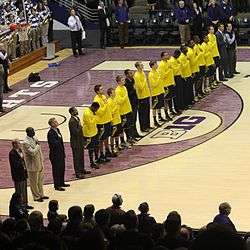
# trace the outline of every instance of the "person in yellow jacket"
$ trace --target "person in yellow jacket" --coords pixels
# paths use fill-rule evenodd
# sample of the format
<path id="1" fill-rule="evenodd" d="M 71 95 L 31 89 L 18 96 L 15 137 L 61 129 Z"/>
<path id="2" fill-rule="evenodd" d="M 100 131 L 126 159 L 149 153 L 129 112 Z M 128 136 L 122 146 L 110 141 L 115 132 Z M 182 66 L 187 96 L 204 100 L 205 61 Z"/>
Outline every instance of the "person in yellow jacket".
<path id="1" fill-rule="evenodd" d="M 187 109 L 192 105 L 194 97 L 193 88 L 192 73 L 190 64 L 190 60 L 188 56 L 187 57 L 188 48 L 185 46 L 181 46 L 181 52 L 182 52 L 178 59 L 180 62 L 182 66 L 181 68 L 182 73 L 182 77 L 185 81 L 184 86 L 184 109 Z"/>
<path id="2" fill-rule="evenodd" d="M 161 115 L 161 109 L 164 108 L 164 95 L 165 91 L 163 85 L 161 81 L 160 75 L 157 69 L 158 69 L 158 66 L 156 61 L 150 61 L 149 64 L 151 70 L 148 75 L 148 81 L 150 86 L 152 97 L 153 118 L 154 122 L 154 126 L 158 127 L 162 126 L 158 123 L 157 118 L 157 113 L 159 121 L 163 120 L 162 116 Z"/>
<path id="3" fill-rule="evenodd" d="M 122 123 L 122 127 L 125 133 L 127 138 L 127 142 L 130 144 L 134 143 L 132 136 L 132 109 L 128 94 L 127 88 L 125 86 L 125 80 L 122 76 L 118 75 L 116 78 L 117 87 L 115 88 L 116 99 L 119 106 L 119 110 L 121 117 Z M 125 141 L 123 136 L 121 136 L 121 146 L 124 147 L 129 147 L 129 146 Z"/>
<path id="4" fill-rule="evenodd" d="M 169 62 L 171 65 L 173 70 L 175 83 L 176 84 L 175 89 L 175 94 L 173 97 L 174 109 L 175 107 L 176 114 L 181 114 L 181 113 L 184 108 L 184 92 L 183 94 L 185 80 L 182 78 L 182 65 L 179 60 L 180 54 L 181 56 L 181 52 L 178 48 L 177 50 L 175 50 L 173 55 L 170 59 Z"/>
<path id="5" fill-rule="evenodd" d="M 111 120 L 112 128 L 112 134 L 110 139 L 111 151 L 112 154 L 117 155 L 117 150 L 119 150 L 119 138 L 122 133 L 123 135 L 122 121 L 120 113 L 120 107 L 118 103 L 117 97 L 114 89 L 112 88 L 110 88 L 107 90 L 108 100 L 107 102 L 112 114 L 112 122 Z"/>
<path id="6" fill-rule="evenodd" d="M 211 49 L 212 57 L 213 57 L 216 68 L 215 69 L 215 75 L 216 83 L 217 85 L 221 82 L 220 81 L 216 79 L 218 78 L 216 76 L 218 72 L 218 76 L 220 74 L 219 67 L 221 63 L 220 59 L 220 55 L 219 53 L 217 41 L 215 33 L 215 30 L 213 25 L 210 25 L 208 28 L 208 35 L 209 43 L 211 47 L 212 51 Z M 223 78 L 222 75 L 221 78 Z"/>
<path id="7" fill-rule="evenodd" d="M 194 100 L 197 101 L 202 98 L 204 97 L 204 95 L 202 90 L 205 82 L 206 74 L 206 64 L 204 55 L 204 51 L 201 46 L 199 36 L 194 36 L 193 38 L 195 43 L 194 48 L 195 53 L 198 55 L 197 61 L 199 68 L 198 81 L 196 85 L 195 92 L 195 96 Z"/>
<path id="8" fill-rule="evenodd" d="M 212 48 L 207 35 L 203 37 L 203 44 L 202 42 L 201 46 L 204 52 L 204 56 L 206 64 L 206 79 L 203 91 L 206 94 L 210 93 L 211 89 L 215 85 L 213 85 L 215 66 L 216 68 L 212 54 Z"/>
<path id="9" fill-rule="evenodd" d="M 87 142 L 86 146 L 88 150 L 89 157 L 90 163 L 90 167 L 93 168 L 99 169 L 99 166 L 95 163 L 94 158 L 94 152 L 97 160 L 98 156 L 98 152 L 99 150 L 98 148 L 99 142 L 97 124 L 97 118 L 96 113 L 100 107 L 99 103 L 95 102 L 93 102 L 90 107 L 88 107 L 84 110 L 82 118 L 83 130 L 83 135 Z"/>
<path id="10" fill-rule="evenodd" d="M 97 163 L 109 162 L 111 160 L 107 158 L 112 156 L 112 155 L 109 148 L 108 140 L 111 135 L 112 131 L 111 121 L 112 119 L 112 115 L 110 110 L 107 104 L 107 97 L 104 95 L 103 86 L 99 84 L 100 85 L 95 85 L 94 90 L 96 94 L 93 101 L 99 103 L 100 107 L 96 113 L 97 117 L 97 123 L 98 133 L 100 141 L 99 148 L 100 152 L 100 156 L 97 160 Z M 104 155 L 104 151 L 105 149 L 105 153 Z"/>
<path id="11" fill-rule="evenodd" d="M 138 99 L 138 108 L 139 120 L 140 128 L 141 132 L 149 132 L 150 128 L 150 92 L 145 73 L 143 71 L 143 64 L 140 62 L 136 62 L 135 65 L 136 69 L 137 69 L 134 75 L 135 85 L 134 84 L 135 87 Z"/>
<path id="12" fill-rule="evenodd" d="M 168 121 L 172 120 L 171 114 L 173 117 L 175 114 L 174 108 L 173 99 L 175 95 L 176 89 L 173 71 L 172 66 L 169 62 L 170 56 L 168 52 L 164 51 L 165 52 L 161 52 L 161 60 L 159 64 L 158 69 L 160 76 L 161 81 L 165 90 L 164 99 L 164 103 L 166 120 L 159 120 L 162 121 Z M 168 110 L 168 108 L 170 113 L 169 115 Z"/>

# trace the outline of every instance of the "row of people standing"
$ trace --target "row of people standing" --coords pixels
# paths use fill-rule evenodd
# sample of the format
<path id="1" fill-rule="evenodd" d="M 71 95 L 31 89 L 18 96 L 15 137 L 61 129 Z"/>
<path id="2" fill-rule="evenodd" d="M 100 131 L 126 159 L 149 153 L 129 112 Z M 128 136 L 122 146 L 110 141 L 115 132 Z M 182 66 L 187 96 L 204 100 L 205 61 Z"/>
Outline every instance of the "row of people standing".
<path id="1" fill-rule="evenodd" d="M 192 4 L 192 8 L 184 3 L 186 1 L 180 0 L 174 10 L 174 14 L 177 20 L 179 26 L 179 30 L 181 39 L 181 44 L 185 44 L 190 40 L 191 36 L 191 25 L 193 29 L 192 35 L 198 35 L 201 39 L 205 25 L 209 26 L 210 25 L 214 25 L 214 27 L 217 27 L 218 23 L 223 23 L 225 24 L 229 22 L 235 23 L 235 14 L 233 8 L 231 4 L 228 0 L 224 0 L 219 3 L 215 0 L 209 0 L 207 10 L 207 16 L 206 21 L 201 7 L 195 0 Z"/>

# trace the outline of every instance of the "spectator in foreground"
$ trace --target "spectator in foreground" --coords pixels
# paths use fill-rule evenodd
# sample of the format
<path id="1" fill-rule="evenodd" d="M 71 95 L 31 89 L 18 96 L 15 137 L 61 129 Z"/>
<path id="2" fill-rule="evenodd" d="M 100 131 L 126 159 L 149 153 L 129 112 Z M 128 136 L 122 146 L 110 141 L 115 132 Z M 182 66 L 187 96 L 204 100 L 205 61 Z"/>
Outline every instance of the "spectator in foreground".
<path id="1" fill-rule="evenodd" d="M 229 215 L 231 212 L 231 207 L 229 203 L 225 202 L 219 205 L 219 214 L 215 216 L 214 220 L 212 221 L 214 222 L 225 226 L 232 231 L 236 232 L 236 230 L 235 226 L 231 220 L 230 221 Z"/>
<path id="2" fill-rule="evenodd" d="M 140 232 L 151 235 L 152 231 L 152 228 L 155 223 L 156 225 L 156 219 L 155 221 L 154 217 L 150 216 L 149 211 L 149 206 L 147 202 L 144 202 L 139 205 L 138 210 L 141 212 L 139 213 L 141 214 L 137 215 L 138 219 L 138 228 Z"/>
<path id="3" fill-rule="evenodd" d="M 175 10 L 174 12 L 178 22 L 180 35 L 182 45 L 186 44 L 190 39 L 191 37 L 190 31 L 191 13 L 189 8 L 185 6 L 185 1 L 182 0 L 178 2 L 178 6 Z"/>
<path id="4" fill-rule="evenodd" d="M 207 25 L 211 25 L 215 26 L 219 23 L 220 17 L 220 8 L 217 4 L 215 0 L 209 0 L 209 2 L 207 10 Z"/>
<path id="5" fill-rule="evenodd" d="M 67 217 L 67 216 L 62 214 L 58 214 L 58 212 L 57 212 L 59 209 L 59 205 L 57 200 L 53 200 L 49 201 L 49 206 L 48 204 L 49 210 L 47 214 L 47 217 L 49 222 L 55 219 L 59 219 L 63 222 L 66 221 Z"/>
<path id="6" fill-rule="evenodd" d="M 116 20 L 118 23 L 119 35 L 120 47 L 123 49 L 128 43 L 128 8 L 126 0 L 118 0 L 118 3 L 115 9 L 115 14 Z"/>
<path id="7" fill-rule="evenodd" d="M 234 17 L 233 8 L 231 4 L 228 0 L 222 0 L 220 6 L 220 21 L 224 23 L 225 25 L 228 22 L 234 22 Z"/>
<path id="8" fill-rule="evenodd" d="M 96 224 L 94 219 L 94 215 L 95 209 L 94 205 L 90 204 L 86 205 L 84 208 L 83 215 L 84 215 L 83 219 L 83 223 L 89 223 L 94 226 Z"/>
<path id="9" fill-rule="evenodd" d="M 110 215 L 110 227 L 116 224 L 124 224 L 124 221 L 125 211 L 121 209 L 121 206 L 123 202 L 122 196 L 118 194 L 114 194 L 112 198 L 112 206 L 108 208 L 107 207 L 107 211 Z"/>

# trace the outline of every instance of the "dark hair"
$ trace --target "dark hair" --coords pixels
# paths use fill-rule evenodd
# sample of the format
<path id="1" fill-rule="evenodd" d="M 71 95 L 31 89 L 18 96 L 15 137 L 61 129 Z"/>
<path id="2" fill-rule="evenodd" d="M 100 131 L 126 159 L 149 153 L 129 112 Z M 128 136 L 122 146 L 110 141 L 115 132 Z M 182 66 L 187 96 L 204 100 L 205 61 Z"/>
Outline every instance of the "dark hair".
<path id="1" fill-rule="evenodd" d="M 142 213 L 147 213 L 149 210 L 149 206 L 147 202 L 144 202 L 140 204 L 138 208 L 138 210 Z"/>
<path id="2" fill-rule="evenodd" d="M 170 235 L 174 235 L 180 231 L 181 225 L 181 216 L 177 213 L 179 212 L 173 211 L 169 213 L 165 222 L 164 222 L 166 233 Z"/>
<path id="3" fill-rule="evenodd" d="M 217 25 L 218 27 L 223 25 L 224 27 L 224 24 L 222 23 L 218 23 Z"/>
<path id="4" fill-rule="evenodd" d="M 178 48 L 177 50 L 175 50 L 173 55 L 175 56 L 173 57 L 179 57 L 181 54 L 181 52 Z"/>
<path id="5" fill-rule="evenodd" d="M 116 82 L 120 82 L 122 79 L 123 78 L 119 75 L 117 76 L 116 77 Z"/>
<path id="6" fill-rule="evenodd" d="M 40 231 L 43 226 L 43 216 L 41 212 L 39 211 L 34 211 L 29 215 L 28 220 L 29 224 L 31 228 L 31 231 Z"/>
<path id="7" fill-rule="evenodd" d="M 103 209 L 98 210 L 95 214 L 95 219 L 96 223 L 100 226 L 108 225 L 110 220 L 110 215 L 107 210 Z"/>
<path id="8" fill-rule="evenodd" d="M 125 75 L 128 75 L 129 71 L 132 71 L 130 69 L 126 69 L 124 72 Z"/>
<path id="9" fill-rule="evenodd" d="M 84 209 L 84 213 L 83 211 L 84 217 L 91 218 L 92 218 L 95 210 L 95 208 L 93 204 L 89 204 L 85 206 Z"/>
<path id="10" fill-rule="evenodd" d="M 112 92 L 114 89 L 113 88 L 109 88 L 107 91 L 107 95 L 110 96 L 111 96 Z"/>
<path id="11" fill-rule="evenodd" d="M 91 104 L 91 108 L 98 109 L 100 106 L 98 102 L 94 102 Z"/>
<path id="12" fill-rule="evenodd" d="M 95 84 L 94 89 L 95 93 L 98 93 L 102 85 L 100 84 L 96 85 Z"/>
<path id="13" fill-rule="evenodd" d="M 155 60 L 151 60 L 149 63 L 149 66 L 152 68 L 157 62 Z"/>
<path id="14" fill-rule="evenodd" d="M 50 212 L 51 211 L 56 212 L 58 209 L 58 201 L 56 200 L 53 200 L 49 201 L 48 207 Z"/>
<path id="15" fill-rule="evenodd" d="M 138 224 L 138 219 L 136 214 L 134 210 L 130 210 L 126 212 L 124 218 L 125 216 L 124 221 L 124 226 L 125 226 L 127 230 L 137 228 Z"/>
<path id="16" fill-rule="evenodd" d="M 135 66 L 137 69 L 140 64 L 140 62 L 138 60 L 135 64 Z"/>
<path id="17" fill-rule="evenodd" d="M 161 52 L 160 56 L 161 54 L 161 58 L 163 58 L 166 52 L 167 51 L 162 51 L 164 52 Z"/>
<path id="18" fill-rule="evenodd" d="M 72 114 L 73 110 L 77 108 L 74 107 L 70 107 L 69 109 L 69 113 Z"/>
<path id="19" fill-rule="evenodd" d="M 73 206 L 69 208 L 68 212 L 68 216 L 69 220 L 71 223 L 75 223 L 77 224 L 81 222 L 82 220 L 82 211 L 81 207 L 77 206 Z"/>

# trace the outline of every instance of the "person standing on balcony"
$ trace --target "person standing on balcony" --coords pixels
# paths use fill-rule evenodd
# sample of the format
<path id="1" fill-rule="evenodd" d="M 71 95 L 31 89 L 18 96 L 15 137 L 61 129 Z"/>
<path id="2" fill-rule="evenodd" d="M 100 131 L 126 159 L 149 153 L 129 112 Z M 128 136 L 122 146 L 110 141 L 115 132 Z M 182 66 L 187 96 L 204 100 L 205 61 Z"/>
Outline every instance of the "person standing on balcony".
<path id="1" fill-rule="evenodd" d="M 126 0 L 118 0 L 118 3 L 115 9 L 115 13 L 116 21 L 118 22 L 119 34 L 120 47 L 123 49 L 126 44 L 127 46 L 128 42 L 128 8 Z"/>
<path id="2" fill-rule="evenodd" d="M 190 33 L 190 29 L 191 13 L 189 8 L 185 6 L 185 2 L 182 0 L 178 2 L 178 7 L 174 10 L 175 16 L 178 22 L 180 35 L 182 45 L 186 44 L 190 39 L 191 37 Z"/>
<path id="3" fill-rule="evenodd" d="M 219 23 L 220 15 L 220 8 L 216 2 L 215 0 L 209 0 L 207 11 L 207 25 L 213 25 L 215 27 Z"/>
<path id="4" fill-rule="evenodd" d="M 71 8 L 70 12 L 70 16 L 68 19 L 68 25 L 70 29 L 72 46 L 73 53 L 75 57 L 78 57 L 78 53 L 80 55 L 83 55 L 82 48 L 82 34 L 84 30 L 81 22 L 80 19 L 76 14 L 75 10 Z M 78 52 L 77 54 L 77 50 L 78 48 Z"/>

